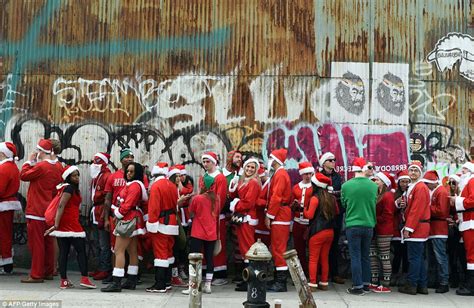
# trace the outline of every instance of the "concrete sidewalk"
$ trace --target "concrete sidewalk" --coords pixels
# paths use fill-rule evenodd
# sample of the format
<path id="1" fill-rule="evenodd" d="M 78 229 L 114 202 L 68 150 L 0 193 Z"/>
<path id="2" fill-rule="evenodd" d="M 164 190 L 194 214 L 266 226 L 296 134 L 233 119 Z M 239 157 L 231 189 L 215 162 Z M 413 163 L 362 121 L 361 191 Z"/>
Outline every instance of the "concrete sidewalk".
<path id="1" fill-rule="evenodd" d="M 17 270 L 13 276 L 0 276 L 0 306 L 4 307 L 4 300 L 57 300 L 62 301 L 62 307 L 165 307 L 180 308 L 188 306 L 188 297 L 180 293 L 181 289 L 174 288 L 171 292 L 164 294 L 151 294 L 145 292 L 145 288 L 153 284 L 151 275 L 146 275 L 142 278 L 143 284 L 139 285 L 135 291 L 124 290 L 120 293 L 101 293 L 99 289 L 93 290 L 86 290 L 78 286 L 80 277 L 78 273 L 70 273 L 69 277 L 77 287 L 75 289 L 59 290 L 59 278 L 40 284 L 20 284 L 21 277 L 26 276 L 26 271 Z M 330 290 L 326 292 L 321 291 L 313 293 L 318 307 L 330 307 L 334 308 L 343 307 L 357 307 L 368 308 L 372 307 L 383 308 L 395 307 L 399 308 L 408 307 L 420 308 L 425 307 L 474 307 L 474 297 L 455 296 L 455 289 L 445 294 L 436 294 L 431 289 L 429 295 L 420 295 L 412 296 L 399 293 L 395 290 L 389 294 L 377 294 L 373 293 L 362 296 L 347 295 L 346 290 L 349 286 L 348 282 L 345 286 L 341 285 L 330 286 Z M 242 307 L 242 302 L 246 301 L 246 292 L 234 292 L 235 285 L 230 284 L 222 287 L 212 287 L 213 294 L 203 294 L 203 307 L 223 307 L 227 308 Z M 283 308 L 297 308 L 299 300 L 295 290 L 289 283 L 289 292 L 283 293 L 267 293 L 267 301 L 273 308 L 275 299 L 281 299 Z M 102 283 L 97 283 L 98 288 L 102 287 Z"/>

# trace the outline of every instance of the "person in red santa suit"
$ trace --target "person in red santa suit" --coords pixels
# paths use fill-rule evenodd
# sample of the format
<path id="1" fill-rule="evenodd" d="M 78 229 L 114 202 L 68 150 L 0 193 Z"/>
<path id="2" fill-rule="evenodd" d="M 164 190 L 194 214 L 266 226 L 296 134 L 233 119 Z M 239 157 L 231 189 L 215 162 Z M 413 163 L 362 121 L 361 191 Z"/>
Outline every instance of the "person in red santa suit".
<path id="1" fill-rule="evenodd" d="M 108 166 L 110 159 L 109 153 L 99 152 L 94 155 L 90 169 L 90 175 L 92 179 L 91 186 L 91 197 L 93 205 L 91 212 L 92 221 L 93 225 L 96 230 L 98 240 L 96 245 L 99 254 L 98 261 L 98 270 L 90 275 L 96 280 L 102 280 L 108 277 L 112 269 L 110 243 L 110 235 L 108 231 L 104 230 L 104 223 L 105 213 L 104 206 L 106 193 L 105 188 L 108 179 L 111 174 L 111 172 Z"/>
<path id="2" fill-rule="evenodd" d="M 114 211 L 114 215 L 117 220 L 113 233 L 116 237 L 115 247 L 114 245 L 115 262 L 113 272 L 113 282 L 106 287 L 101 289 L 102 292 L 121 292 L 122 289 L 129 289 L 133 290 L 136 288 L 138 271 L 138 253 L 137 249 L 138 243 L 138 236 L 146 233 L 142 210 L 141 212 L 142 203 L 148 201 L 148 197 L 147 190 L 143 182 L 144 176 L 144 169 L 141 164 L 133 162 L 127 166 L 125 178 L 127 182 L 125 187 L 120 192 L 117 207 Z M 126 224 L 129 224 L 131 220 L 135 220 L 135 225 L 131 234 L 120 233 L 117 227 L 118 221 L 122 221 Z M 128 276 L 126 281 L 122 286 L 121 281 L 125 274 L 124 268 L 125 266 L 125 251 L 127 251 L 129 256 L 129 265 L 127 271 Z"/>
<path id="3" fill-rule="evenodd" d="M 261 190 L 261 186 L 257 171 L 259 166 L 259 162 L 256 158 L 252 157 L 245 161 L 243 167 L 244 173 L 240 178 L 236 191 L 237 197 L 233 199 L 230 205 L 230 210 L 233 214 L 231 221 L 235 224 L 235 228 L 240 252 L 244 256 L 250 248 L 255 242 L 255 227 L 258 223 L 256 212 L 256 203 L 259 197 Z M 244 281 L 239 283 L 235 289 L 237 291 L 247 291 L 247 283 Z M 243 262 L 247 265 L 249 261 L 245 257 Z"/>
<path id="4" fill-rule="evenodd" d="M 308 232 L 309 260 L 308 268 L 309 274 L 309 285 L 313 290 L 317 288 L 324 291 L 328 291 L 329 269 L 329 255 L 331 246 L 334 236 L 334 229 L 336 226 L 336 217 L 339 211 L 336 199 L 333 195 L 328 192 L 332 189 L 332 182 L 330 178 L 321 173 L 317 173 L 311 178 L 312 186 L 312 195 L 309 202 L 304 209 L 304 217 L 309 220 Z M 318 285 L 317 281 L 319 266 L 321 269 L 321 279 Z"/>
<path id="5" fill-rule="evenodd" d="M 428 288 L 436 288 L 436 293 L 445 293 L 449 291 L 449 266 L 447 252 L 448 226 L 448 221 L 450 209 L 449 204 L 449 194 L 446 188 L 442 185 L 437 172 L 432 170 L 426 172 L 422 180 L 427 185 L 430 190 L 431 200 L 430 209 L 431 213 L 430 226 L 430 231 L 427 254 L 428 264 Z"/>
<path id="6" fill-rule="evenodd" d="M 218 232 L 218 238 L 221 242 L 222 248 L 219 254 L 214 257 L 214 272 L 212 285 L 218 286 L 227 284 L 227 269 L 226 240 L 226 231 L 225 216 L 222 212 L 225 205 L 227 194 L 227 182 L 226 178 L 217 168 L 218 163 L 217 154 L 213 152 L 207 152 L 202 155 L 202 164 L 206 172 L 199 180 L 199 187 L 201 191 L 205 191 L 206 187 L 205 182 L 213 182 L 210 189 L 214 192 L 219 212 L 219 218 L 217 222 Z"/>
<path id="7" fill-rule="evenodd" d="M 175 236 L 179 234 L 179 228 L 177 222 L 177 210 L 178 191 L 176 186 L 173 182 L 166 178 L 167 171 L 164 163 L 158 163 L 153 169 L 160 169 L 155 171 L 156 177 L 154 182 L 151 187 L 148 212 L 149 218 L 147 224 L 147 231 L 151 232 L 154 257 L 155 275 L 155 284 L 145 291 L 150 292 L 165 293 L 169 289 L 165 286 L 171 278 L 169 274 L 170 265 L 174 264 L 173 248 Z"/>
<path id="8" fill-rule="evenodd" d="M 450 196 L 450 204 L 455 207 L 459 221 L 459 230 L 462 234 L 466 254 L 467 268 L 465 287 L 459 288 L 456 292 L 457 295 L 466 296 L 474 296 L 474 162 L 467 162 L 462 167 L 462 174 L 460 178 L 460 188 L 462 188 L 460 196 Z"/>
<path id="9" fill-rule="evenodd" d="M 46 139 L 41 139 L 36 146 L 38 151 L 30 154 L 27 161 L 23 164 L 20 174 L 20 180 L 30 183 L 27 195 L 27 204 L 25 212 L 25 216 L 27 225 L 28 245 L 32 256 L 31 263 L 31 271 L 29 277 L 22 279 L 21 282 L 26 283 L 32 283 L 43 282 L 43 279 L 52 280 L 54 271 L 54 242 L 52 237 L 43 235 L 47 229 L 45 221 L 44 214 L 48 206 L 56 193 L 56 186 L 62 182 L 62 176 L 63 168 L 60 162 L 51 159 L 53 146 L 50 140 Z"/>
<path id="10" fill-rule="evenodd" d="M 85 242 L 86 235 L 79 221 L 79 210 L 82 200 L 79 189 L 79 172 L 77 166 L 66 166 L 62 174 L 63 183 L 57 186 L 59 202 L 54 218 L 54 224 L 45 232 L 45 236 L 49 235 L 57 238 L 59 249 L 59 269 L 61 278 L 60 285 L 60 289 L 66 289 L 75 287 L 67 277 L 67 263 L 71 246 L 75 249 L 81 274 L 80 286 L 91 289 L 97 288 L 88 278 L 88 269 Z M 52 217 L 47 218 L 47 223 L 52 222 Z"/>
<path id="11" fill-rule="evenodd" d="M 392 271 L 390 260 L 390 249 L 391 239 L 393 235 L 393 225 L 395 206 L 394 196 L 391 190 L 396 184 L 392 176 L 386 172 L 377 172 L 374 177 L 374 181 L 378 187 L 378 194 L 376 208 L 376 217 L 375 236 L 372 241 L 370 249 L 371 269 L 372 274 L 371 281 L 370 290 L 376 293 L 388 293 L 392 291 L 389 289 Z M 379 276 L 383 277 L 382 281 Z"/>
<path id="12" fill-rule="evenodd" d="M 299 173 L 303 179 L 299 183 L 293 186 L 292 192 L 294 200 L 292 205 L 292 209 L 294 217 L 292 229 L 294 246 L 298 254 L 298 257 L 302 265 L 304 271 L 307 275 L 308 271 L 306 257 L 306 241 L 304 237 L 306 236 L 308 227 L 309 220 L 303 216 L 303 211 L 307 206 L 312 195 L 312 189 L 311 178 L 314 174 L 315 170 L 310 162 L 301 162 L 299 165 Z"/>
<path id="13" fill-rule="evenodd" d="M 264 243 L 268 248 L 270 245 L 270 232 L 265 224 L 266 211 L 266 207 L 268 202 L 268 191 L 270 180 L 268 173 L 265 168 L 263 164 L 260 165 L 258 172 L 261 183 L 261 190 L 258 199 L 256 203 L 256 215 L 258 220 L 258 224 L 255 228 L 255 240 L 261 239 L 262 243 Z"/>
<path id="14" fill-rule="evenodd" d="M 2 179 L 0 182 L 0 225 L 2 226 L 2 230 L 0 233 L 0 266 L 3 266 L 3 272 L 7 274 L 11 274 L 13 270 L 13 250 L 12 246 L 13 230 L 13 223 L 14 211 L 22 209 L 20 203 L 17 198 L 17 194 L 19 190 L 20 182 L 20 176 L 18 168 L 15 163 L 17 152 L 15 145 L 10 142 L 2 142 L 0 145 L 0 178 Z"/>
<path id="15" fill-rule="evenodd" d="M 274 264 L 276 268 L 274 281 L 266 289 L 271 292 L 287 292 L 286 280 L 288 268 L 285 260 L 282 255 L 286 250 L 289 236 L 291 219 L 291 210 L 290 206 L 291 198 L 291 182 L 288 174 L 284 167 L 287 155 L 287 149 L 278 149 L 271 152 L 269 159 L 269 169 L 274 170 L 273 174 L 270 181 L 268 207 L 265 222 L 266 226 L 271 232 L 271 251 L 273 258 Z"/>
<path id="16" fill-rule="evenodd" d="M 421 294 L 428 294 L 427 283 L 427 270 L 424 261 L 425 244 L 428 238 L 430 230 L 430 193 L 428 187 L 421 181 L 422 169 L 421 162 L 415 161 L 409 165 L 408 172 L 412 182 L 409 187 L 407 193 L 408 199 L 407 206 L 405 210 L 405 225 L 402 231 L 402 240 L 406 242 L 407 248 L 409 266 L 407 278 L 407 283 L 403 286 L 399 288 L 399 292 L 412 295 Z"/>

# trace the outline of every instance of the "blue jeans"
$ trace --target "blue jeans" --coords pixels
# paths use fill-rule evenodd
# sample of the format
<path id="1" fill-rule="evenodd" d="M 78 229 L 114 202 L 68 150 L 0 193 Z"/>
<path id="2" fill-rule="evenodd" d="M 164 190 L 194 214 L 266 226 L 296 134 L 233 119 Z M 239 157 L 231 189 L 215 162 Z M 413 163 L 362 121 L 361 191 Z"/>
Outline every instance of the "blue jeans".
<path id="1" fill-rule="evenodd" d="M 449 281 L 449 269 L 447 251 L 446 244 L 447 246 L 447 238 L 434 238 L 429 240 L 428 250 L 429 278 L 434 281 L 438 280 L 440 285 L 448 285 Z"/>
<path id="2" fill-rule="evenodd" d="M 412 286 L 426 288 L 427 286 L 427 270 L 425 264 L 424 256 L 425 248 L 425 242 L 406 241 L 409 267 L 408 271 L 407 280 Z"/>
<path id="3" fill-rule="evenodd" d="M 109 232 L 102 229 L 98 229 L 96 225 L 94 225 L 97 232 L 98 244 L 97 249 L 98 247 L 98 271 L 112 271 L 112 266 L 111 262 L 112 260 L 112 254 L 110 246 L 110 237 Z"/>
<path id="4" fill-rule="evenodd" d="M 350 227 L 346 229 L 346 234 L 351 261 L 352 280 L 354 288 L 361 288 L 365 285 L 369 285 L 371 280 L 371 274 L 370 259 L 369 255 L 370 251 L 370 245 L 373 235 L 373 228 L 365 227 Z"/>

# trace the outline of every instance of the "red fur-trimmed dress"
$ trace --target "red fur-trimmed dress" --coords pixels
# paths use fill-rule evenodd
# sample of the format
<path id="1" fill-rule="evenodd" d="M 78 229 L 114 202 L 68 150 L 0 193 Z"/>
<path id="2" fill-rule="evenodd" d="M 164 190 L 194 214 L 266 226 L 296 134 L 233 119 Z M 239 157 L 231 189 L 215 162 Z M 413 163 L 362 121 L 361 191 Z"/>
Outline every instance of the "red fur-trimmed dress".
<path id="1" fill-rule="evenodd" d="M 82 198 L 79 192 L 72 185 L 68 184 L 61 184 L 57 186 L 59 196 L 64 192 L 71 194 L 71 196 L 64 208 L 59 225 L 50 235 L 57 237 L 78 237 L 85 238 L 86 236 L 83 228 L 80 223 L 79 218 L 79 214 Z"/>
<path id="2" fill-rule="evenodd" d="M 119 203 L 118 207 L 114 211 L 115 217 L 119 220 L 129 221 L 136 217 L 137 219 L 136 227 L 131 236 L 132 237 L 139 235 L 142 235 L 146 233 L 145 225 L 142 211 L 138 208 L 142 208 L 142 202 L 148 201 L 148 197 L 146 189 L 144 184 L 140 181 L 134 180 L 136 181 L 127 182 L 126 186 L 122 190 L 119 195 Z M 114 235 L 119 236 L 114 229 Z"/>

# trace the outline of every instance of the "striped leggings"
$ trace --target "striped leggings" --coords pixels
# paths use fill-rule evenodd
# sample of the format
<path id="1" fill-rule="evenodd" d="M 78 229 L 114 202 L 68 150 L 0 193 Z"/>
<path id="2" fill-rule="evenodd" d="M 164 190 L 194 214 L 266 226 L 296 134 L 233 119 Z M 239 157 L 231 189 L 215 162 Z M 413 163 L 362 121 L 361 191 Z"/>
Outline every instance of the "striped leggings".
<path id="1" fill-rule="evenodd" d="M 377 285 L 381 284 L 385 287 L 389 287 L 392 272 L 390 258 L 390 248 L 391 240 L 392 236 L 377 236 L 371 241 L 370 251 L 371 273 L 372 271 L 371 283 Z M 382 278 L 381 282 L 379 277 L 383 277 Z"/>

